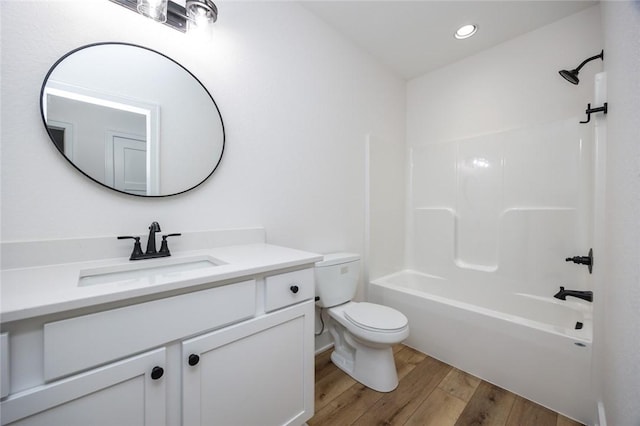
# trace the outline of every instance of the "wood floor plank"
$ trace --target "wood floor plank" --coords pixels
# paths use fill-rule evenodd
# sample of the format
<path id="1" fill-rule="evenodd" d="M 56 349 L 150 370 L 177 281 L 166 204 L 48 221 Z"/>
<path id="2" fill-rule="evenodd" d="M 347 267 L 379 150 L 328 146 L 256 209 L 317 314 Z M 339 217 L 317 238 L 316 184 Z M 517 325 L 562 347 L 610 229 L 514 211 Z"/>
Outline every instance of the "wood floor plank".
<path id="1" fill-rule="evenodd" d="M 393 349 L 399 380 L 399 387 L 391 393 L 379 393 L 363 386 L 330 362 L 331 349 L 316 356 L 315 416 L 307 423 L 311 426 L 347 426 L 352 425 L 369 426 L 373 425 L 468 426 L 476 425 L 521 426 L 584 426 L 579 423 L 438 361 L 418 351 L 403 345 L 396 345 Z"/>
<path id="2" fill-rule="evenodd" d="M 583 424 L 566 417 L 558 413 L 558 417 L 556 426 L 584 426 Z"/>
<path id="3" fill-rule="evenodd" d="M 330 358 L 333 348 L 332 348 L 319 354 L 315 358 L 315 380 L 318 381 L 337 369 L 337 367 L 332 363 Z"/>
<path id="4" fill-rule="evenodd" d="M 441 383 L 440 382 L 439 388 L 460 399 L 466 402 L 470 400 L 473 394 L 482 380 L 457 368 L 453 368 Z"/>
<path id="5" fill-rule="evenodd" d="M 318 381 L 316 381 L 315 392 L 315 410 L 318 411 L 328 404 L 335 398 L 357 382 L 348 375 L 343 372 L 336 367 L 336 369 Z"/>
<path id="6" fill-rule="evenodd" d="M 515 395 L 505 390 L 486 382 L 482 381 L 477 388 L 455 425 L 458 426 L 501 426 L 506 424 L 507 419 L 515 400 Z"/>
<path id="7" fill-rule="evenodd" d="M 410 374 L 401 379 L 398 386 L 393 392 L 387 393 L 381 398 L 362 416 L 353 425 L 367 426 L 380 425 L 403 425 L 418 407 L 429 395 L 449 372 L 452 367 L 430 357 L 427 357 L 415 367 Z"/>
<path id="8" fill-rule="evenodd" d="M 428 356 L 412 348 L 405 346 L 403 349 L 395 353 L 394 357 L 395 359 L 396 368 L 399 380 L 400 380 L 408 374 L 419 364 Z"/>
<path id="9" fill-rule="evenodd" d="M 542 406 L 517 395 L 506 423 L 507 426 L 557 426 L 557 413 L 554 412 Z"/>
<path id="10" fill-rule="evenodd" d="M 316 407 L 316 412 L 313 418 L 309 422 L 310 425 L 347 425 L 352 423 L 362 415 L 385 394 L 374 391 L 358 383 L 348 389 L 322 408 Z M 395 356 L 395 361 L 399 379 L 400 380 L 408 374 L 422 361 L 426 358 L 426 355 L 419 352 L 411 348 L 401 345 L 394 346 Z M 316 365 L 325 363 L 325 360 L 316 360 Z"/>
<path id="11" fill-rule="evenodd" d="M 371 390 L 358 382 L 334 399 L 322 409 L 316 411 L 314 417 L 308 421 L 309 426 L 328 425 L 350 425 L 360 417 L 385 394 Z"/>
<path id="12" fill-rule="evenodd" d="M 439 388 L 435 388 L 428 397 L 409 418 L 404 426 L 453 426 L 466 406 L 466 402 L 458 398 Z"/>

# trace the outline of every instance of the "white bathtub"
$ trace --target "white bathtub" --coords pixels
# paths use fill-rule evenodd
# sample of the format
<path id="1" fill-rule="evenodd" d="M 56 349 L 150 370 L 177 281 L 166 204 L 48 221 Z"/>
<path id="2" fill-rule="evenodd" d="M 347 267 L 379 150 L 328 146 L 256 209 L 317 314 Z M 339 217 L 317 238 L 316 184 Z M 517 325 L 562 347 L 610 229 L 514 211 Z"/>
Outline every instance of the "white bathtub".
<path id="1" fill-rule="evenodd" d="M 374 280 L 370 284 L 368 297 L 371 301 L 392 307 L 404 313 L 409 319 L 410 335 L 405 343 L 435 358 L 586 424 L 595 424 L 595 398 L 591 395 L 592 307 L 588 302 L 557 299 L 510 292 L 508 283 L 479 282 L 472 280 L 453 282 L 413 271 L 406 270 Z M 577 322 L 582 324 L 582 329 L 576 329 Z"/>

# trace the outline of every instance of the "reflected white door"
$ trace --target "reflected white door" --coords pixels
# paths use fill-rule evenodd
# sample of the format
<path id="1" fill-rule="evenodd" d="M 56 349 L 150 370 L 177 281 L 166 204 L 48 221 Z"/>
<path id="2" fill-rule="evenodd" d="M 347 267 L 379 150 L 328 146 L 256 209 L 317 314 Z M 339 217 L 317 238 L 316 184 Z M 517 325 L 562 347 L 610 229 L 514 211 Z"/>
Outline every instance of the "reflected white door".
<path id="1" fill-rule="evenodd" d="M 130 136 L 124 136 L 112 134 L 110 143 L 113 149 L 113 163 L 110 165 L 107 164 L 107 168 L 111 167 L 113 179 L 113 187 L 117 190 L 133 194 L 142 195 L 147 195 L 147 172 L 146 168 L 147 160 L 146 140 Z"/>

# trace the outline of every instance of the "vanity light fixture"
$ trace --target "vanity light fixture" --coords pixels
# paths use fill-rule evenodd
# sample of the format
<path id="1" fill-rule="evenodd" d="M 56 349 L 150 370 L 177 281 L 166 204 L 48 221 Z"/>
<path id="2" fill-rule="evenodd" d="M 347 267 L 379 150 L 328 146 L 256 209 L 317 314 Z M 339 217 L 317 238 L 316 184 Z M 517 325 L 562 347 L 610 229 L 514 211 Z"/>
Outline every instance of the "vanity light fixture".
<path id="1" fill-rule="evenodd" d="M 199 27 L 204 26 L 208 26 L 216 22 L 218 13 L 217 7 L 215 5 L 211 0 L 186 0 L 186 5 L 185 5 L 188 21 L 188 27 L 195 26 Z"/>
<path id="2" fill-rule="evenodd" d="M 218 10 L 214 3 L 210 0 L 186 0 L 185 7 L 170 0 L 110 0 L 113 2 L 155 20 L 181 32 L 186 32 L 191 29 L 205 27 L 209 26 L 217 20 Z"/>
<path id="3" fill-rule="evenodd" d="M 154 20 L 158 22 L 163 23 L 167 21 L 168 0 L 137 0 L 137 11 L 141 14 Z"/>
<path id="4" fill-rule="evenodd" d="M 478 26 L 473 24 L 467 24 L 462 26 L 454 33 L 454 37 L 457 39 L 464 39 L 468 38 L 472 36 L 477 32 Z"/>

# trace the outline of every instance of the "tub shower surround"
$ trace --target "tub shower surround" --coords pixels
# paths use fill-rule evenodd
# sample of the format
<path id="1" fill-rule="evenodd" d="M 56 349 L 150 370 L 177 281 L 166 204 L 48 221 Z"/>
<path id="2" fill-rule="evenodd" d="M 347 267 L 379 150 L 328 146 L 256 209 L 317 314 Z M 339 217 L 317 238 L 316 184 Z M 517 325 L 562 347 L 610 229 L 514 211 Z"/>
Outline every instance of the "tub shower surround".
<path id="1" fill-rule="evenodd" d="M 562 282 L 569 288 L 586 289 L 587 269 L 564 263 L 567 257 L 586 253 L 590 247 L 593 175 L 592 164 L 593 126 L 578 124 L 579 117 L 457 141 L 414 146 L 411 155 L 411 209 L 409 241 L 410 264 L 418 271 L 442 277 L 450 277 L 458 270 L 472 269 L 519 281 L 517 290 L 545 296 L 555 293 Z"/>
<path id="2" fill-rule="evenodd" d="M 565 262 L 565 258 L 587 253 L 593 239 L 593 126 L 579 124 L 580 117 L 576 117 L 461 140 L 412 146 L 410 153 L 410 191 L 407 243 L 408 269 L 372 281 L 369 291 L 372 300 L 399 310 L 408 317 L 412 330 L 406 344 L 448 363 L 585 423 L 593 424 L 592 396 L 590 392 L 592 324 L 592 303 L 572 298 L 563 301 L 552 298 L 561 286 L 576 290 L 591 290 L 588 267 Z"/>

